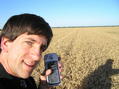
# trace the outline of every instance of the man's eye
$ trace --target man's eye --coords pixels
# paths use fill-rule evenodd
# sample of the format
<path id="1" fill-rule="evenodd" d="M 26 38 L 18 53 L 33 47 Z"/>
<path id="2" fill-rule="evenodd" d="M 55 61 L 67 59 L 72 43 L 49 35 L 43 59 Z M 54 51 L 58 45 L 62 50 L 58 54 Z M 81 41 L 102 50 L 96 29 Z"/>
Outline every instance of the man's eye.
<path id="1" fill-rule="evenodd" d="M 31 46 L 32 46 L 33 43 L 30 41 L 26 41 L 26 43 Z"/>

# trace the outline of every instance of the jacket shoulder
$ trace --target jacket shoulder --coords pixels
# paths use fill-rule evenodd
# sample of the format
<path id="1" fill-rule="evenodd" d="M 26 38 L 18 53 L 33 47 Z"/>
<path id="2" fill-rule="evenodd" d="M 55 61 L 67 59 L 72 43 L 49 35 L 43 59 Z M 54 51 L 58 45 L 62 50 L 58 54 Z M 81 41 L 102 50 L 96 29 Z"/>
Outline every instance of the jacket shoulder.
<path id="1" fill-rule="evenodd" d="M 29 77 L 27 80 L 27 84 L 28 82 L 32 87 L 33 89 L 37 89 L 37 87 L 35 81 L 33 77 Z"/>

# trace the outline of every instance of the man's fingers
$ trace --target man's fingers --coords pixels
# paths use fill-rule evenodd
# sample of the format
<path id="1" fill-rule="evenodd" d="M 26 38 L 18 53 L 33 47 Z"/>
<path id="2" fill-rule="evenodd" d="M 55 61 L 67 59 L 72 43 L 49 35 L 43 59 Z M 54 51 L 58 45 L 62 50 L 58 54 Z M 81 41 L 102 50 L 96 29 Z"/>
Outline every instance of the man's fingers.
<path id="1" fill-rule="evenodd" d="M 46 81 L 46 77 L 42 75 L 40 76 L 40 80 L 45 81 Z"/>
<path id="2" fill-rule="evenodd" d="M 46 81 L 46 77 L 51 74 L 52 70 L 51 72 L 51 69 L 46 70 L 42 75 L 41 73 L 40 79 L 44 81 Z"/>
<path id="3" fill-rule="evenodd" d="M 63 79 L 63 77 L 64 76 L 60 75 L 60 79 Z"/>
<path id="4" fill-rule="evenodd" d="M 62 72 L 63 70 L 63 66 L 59 61 L 58 64 L 59 72 Z"/>
<path id="5" fill-rule="evenodd" d="M 45 75 L 47 76 L 51 74 L 52 70 L 51 69 L 47 69 L 49 70 L 46 70 L 46 74 Z"/>

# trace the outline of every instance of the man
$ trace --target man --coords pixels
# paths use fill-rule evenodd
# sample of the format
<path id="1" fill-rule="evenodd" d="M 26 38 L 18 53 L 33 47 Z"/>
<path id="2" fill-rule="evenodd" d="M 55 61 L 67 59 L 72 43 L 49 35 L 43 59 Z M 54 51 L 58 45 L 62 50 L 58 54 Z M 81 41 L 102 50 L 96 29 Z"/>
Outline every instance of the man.
<path id="1" fill-rule="evenodd" d="M 1 34 L 0 41 L 1 39 L 0 49 L 1 47 L 0 54 L 0 89 L 37 89 L 37 88 L 34 81 L 32 77 L 30 77 L 31 74 L 33 70 L 39 62 L 42 56 L 42 54 L 47 48 L 53 36 L 51 28 L 47 22 L 41 17 L 33 14 L 19 14 L 21 15 L 16 15 L 11 17 L 6 23 L 4 26 L 2 32 L 1 30 Z M 39 87 L 39 89 L 47 89 L 51 88 L 47 85 L 46 80 L 46 76 L 48 76 L 51 72 L 50 68 L 49 70 L 46 70 L 45 75 L 44 75 L 40 77 L 41 83 Z M 59 63 L 59 70 L 61 73 L 61 66 Z"/>

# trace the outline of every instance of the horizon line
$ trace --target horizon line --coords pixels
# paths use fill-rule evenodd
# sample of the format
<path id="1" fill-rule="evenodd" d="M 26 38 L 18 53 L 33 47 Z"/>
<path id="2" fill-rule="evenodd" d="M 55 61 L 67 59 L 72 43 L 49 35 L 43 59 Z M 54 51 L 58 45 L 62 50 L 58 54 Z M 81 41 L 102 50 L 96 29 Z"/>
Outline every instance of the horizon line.
<path id="1" fill-rule="evenodd" d="M 50 26 L 53 28 L 71 28 L 84 27 L 114 27 L 119 26 L 119 25 L 99 25 L 95 26 Z"/>
<path id="2" fill-rule="evenodd" d="M 96 26 L 51 26 L 51 28 L 77 28 L 90 27 L 118 27 L 119 25 L 98 25 Z M 1 27 L 0 30 L 2 30 Z"/>

